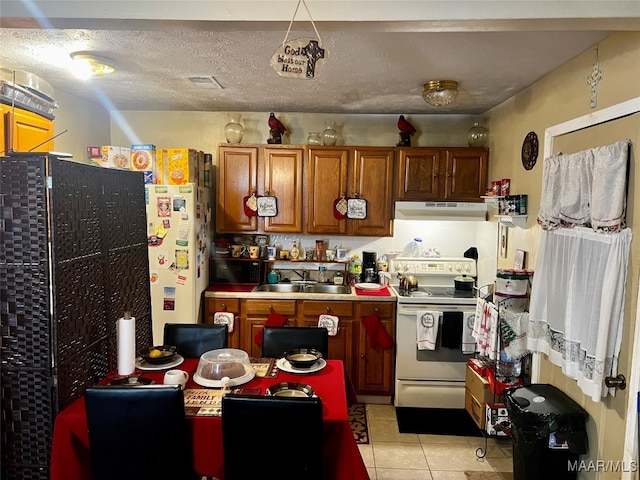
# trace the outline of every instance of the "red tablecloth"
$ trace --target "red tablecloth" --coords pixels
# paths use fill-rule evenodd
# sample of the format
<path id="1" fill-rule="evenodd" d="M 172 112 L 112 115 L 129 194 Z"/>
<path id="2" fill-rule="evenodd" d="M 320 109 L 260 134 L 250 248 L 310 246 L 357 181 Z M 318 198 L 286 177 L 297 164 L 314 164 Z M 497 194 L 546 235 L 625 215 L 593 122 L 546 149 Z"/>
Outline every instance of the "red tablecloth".
<path id="1" fill-rule="evenodd" d="M 369 478 L 348 421 L 347 403 L 343 362 L 336 360 L 328 360 L 325 368 L 315 374 L 301 375 L 279 371 L 277 378 L 255 378 L 242 387 L 249 389 L 260 389 L 263 395 L 268 386 L 285 381 L 302 382 L 311 385 L 323 402 L 324 438 L 324 448 L 323 477 L 328 480 L 356 480 Z M 52 443 L 50 480 L 89 480 L 91 476 L 89 446 L 84 397 L 81 397 L 58 414 L 56 418 Z M 221 417 L 189 416 L 188 421 L 193 437 L 195 470 L 200 475 L 224 479 Z M 191 378 L 198 364 L 198 359 L 186 359 L 184 363 L 177 368 L 187 371 Z M 143 372 L 143 376 L 151 378 L 158 384 L 162 383 L 164 371 Z M 190 378 L 186 388 L 201 388 Z"/>

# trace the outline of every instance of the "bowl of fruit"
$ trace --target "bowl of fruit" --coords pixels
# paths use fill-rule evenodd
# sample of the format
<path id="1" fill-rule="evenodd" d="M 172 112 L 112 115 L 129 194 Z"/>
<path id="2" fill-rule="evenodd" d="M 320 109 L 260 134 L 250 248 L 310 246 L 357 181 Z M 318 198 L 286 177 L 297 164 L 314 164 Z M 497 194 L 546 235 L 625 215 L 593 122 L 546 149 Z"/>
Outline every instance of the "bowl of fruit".
<path id="1" fill-rule="evenodd" d="M 153 365 L 168 363 L 175 357 L 176 353 L 176 346 L 161 345 L 163 346 L 154 346 L 144 350 L 140 352 L 140 357 L 146 362 Z"/>

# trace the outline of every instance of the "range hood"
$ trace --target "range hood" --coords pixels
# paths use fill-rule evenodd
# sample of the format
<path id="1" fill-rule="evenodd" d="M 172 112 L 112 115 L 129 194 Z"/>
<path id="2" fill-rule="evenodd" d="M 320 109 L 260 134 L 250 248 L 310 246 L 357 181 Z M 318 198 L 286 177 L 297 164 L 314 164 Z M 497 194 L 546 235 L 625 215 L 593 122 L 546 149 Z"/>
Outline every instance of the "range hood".
<path id="1" fill-rule="evenodd" d="M 487 217 L 487 207 L 485 203 L 461 202 L 410 202 L 398 201 L 395 205 L 395 219 L 404 220 L 437 220 L 460 221 L 486 221 Z"/>

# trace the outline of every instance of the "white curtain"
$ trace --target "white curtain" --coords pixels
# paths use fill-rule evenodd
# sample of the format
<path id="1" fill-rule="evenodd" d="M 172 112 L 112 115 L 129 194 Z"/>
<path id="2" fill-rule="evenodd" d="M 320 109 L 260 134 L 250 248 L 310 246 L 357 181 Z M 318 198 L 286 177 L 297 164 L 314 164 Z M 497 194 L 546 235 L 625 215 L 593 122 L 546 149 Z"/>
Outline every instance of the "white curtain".
<path id="1" fill-rule="evenodd" d="M 630 229 L 624 229 L 617 233 L 603 234 L 584 227 L 576 227 L 543 231 L 531 292 L 528 339 L 527 346 L 531 351 L 545 353 L 551 362 L 561 367 L 564 374 L 576 380 L 579 388 L 596 402 L 608 394 L 614 395 L 614 389 L 607 389 L 604 385 L 604 377 L 616 375 L 623 323 L 625 287 L 629 250 L 632 235 Z"/>

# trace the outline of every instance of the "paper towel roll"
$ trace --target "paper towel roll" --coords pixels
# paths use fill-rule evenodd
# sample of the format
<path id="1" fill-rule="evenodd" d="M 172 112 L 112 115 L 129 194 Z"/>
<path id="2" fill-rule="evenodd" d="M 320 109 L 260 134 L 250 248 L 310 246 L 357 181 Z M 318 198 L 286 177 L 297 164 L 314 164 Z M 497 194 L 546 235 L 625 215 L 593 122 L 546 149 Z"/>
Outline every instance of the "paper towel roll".
<path id="1" fill-rule="evenodd" d="M 125 312 L 125 316 L 117 321 L 117 365 L 118 375 L 123 376 L 131 375 L 135 369 L 136 348 L 135 345 L 135 317 L 130 317 Z"/>

